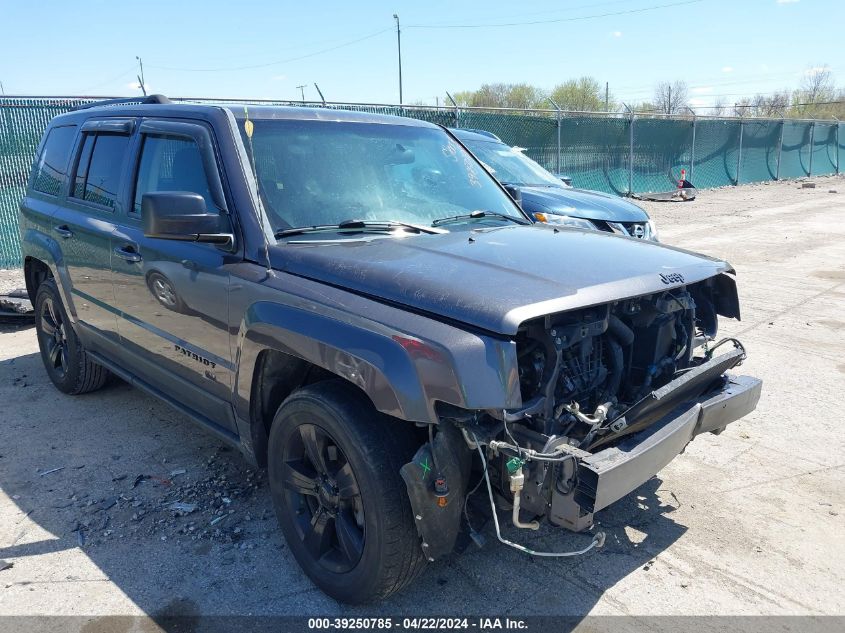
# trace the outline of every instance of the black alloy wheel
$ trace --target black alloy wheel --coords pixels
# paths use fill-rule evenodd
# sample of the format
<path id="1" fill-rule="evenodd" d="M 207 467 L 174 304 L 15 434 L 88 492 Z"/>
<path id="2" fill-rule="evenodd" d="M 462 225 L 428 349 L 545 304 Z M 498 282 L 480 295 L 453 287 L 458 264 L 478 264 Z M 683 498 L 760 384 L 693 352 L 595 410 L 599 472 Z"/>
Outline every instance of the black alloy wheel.
<path id="1" fill-rule="evenodd" d="M 360 488 L 351 465 L 342 450 L 326 430 L 314 424 L 302 424 L 292 436 L 284 451 L 284 463 L 283 480 L 289 507 L 297 509 L 295 521 L 300 538 L 312 559 L 323 568 L 334 573 L 345 573 L 354 568 L 362 556 L 366 535 L 363 507 Z"/>
<path id="2" fill-rule="evenodd" d="M 39 333 L 40 342 L 45 353 L 45 361 L 59 379 L 64 379 L 68 370 L 68 341 L 65 322 L 62 311 L 58 309 L 52 297 L 46 297 L 41 303 L 39 318 L 40 322 Z"/>

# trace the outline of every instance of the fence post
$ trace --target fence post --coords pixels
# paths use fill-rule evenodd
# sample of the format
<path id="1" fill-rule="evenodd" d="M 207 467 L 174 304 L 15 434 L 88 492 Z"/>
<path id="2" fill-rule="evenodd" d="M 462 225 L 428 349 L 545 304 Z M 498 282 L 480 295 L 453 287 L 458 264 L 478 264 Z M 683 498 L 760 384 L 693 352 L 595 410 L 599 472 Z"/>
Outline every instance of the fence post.
<path id="1" fill-rule="evenodd" d="M 560 108 L 557 108 L 557 158 L 556 163 L 557 175 L 560 176 L 561 172 L 561 131 L 562 123 L 561 112 Z"/>
<path id="2" fill-rule="evenodd" d="M 781 160 L 783 145 L 784 132 L 785 124 L 785 120 L 781 120 L 781 128 L 778 148 L 777 159 L 776 176 L 775 180 L 779 182 L 780 176 Z"/>
<path id="3" fill-rule="evenodd" d="M 808 177 L 812 176 L 813 157 L 814 149 L 814 141 L 815 121 L 811 122 L 810 139 L 810 149 L 808 169 Z"/>
<path id="4" fill-rule="evenodd" d="M 634 131 L 635 113 L 630 107 L 623 103 L 623 105 L 630 114 L 629 131 L 629 162 L 628 185 L 628 195 L 630 196 L 633 192 L 633 171 L 634 149 Z"/>
<path id="5" fill-rule="evenodd" d="M 740 127 L 739 138 L 738 153 L 737 164 L 736 185 L 738 186 L 740 182 L 741 169 L 742 153 L 743 141 L 743 137 L 744 121 L 740 115 Z"/>
<path id="6" fill-rule="evenodd" d="M 696 126 L 697 116 L 694 110 L 687 105 L 687 108 L 693 116 L 692 129 L 692 136 L 691 149 L 690 160 L 689 181 L 692 182 L 694 174 L 695 153 L 696 131 Z"/>
<path id="7" fill-rule="evenodd" d="M 561 173 L 561 132 L 562 114 L 561 109 L 557 103 L 549 96 L 547 99 L 556 110 L 557 138 L 557 147 L 556 170 L 558 177 Z"/>
<path id="8" fill-rule="evenodd" d="M 460 129 L 460 110 L 458 104 L 448 91 L 445 92 L 447 96 L 454 106 L 455 110 L 455 127 Z"/>

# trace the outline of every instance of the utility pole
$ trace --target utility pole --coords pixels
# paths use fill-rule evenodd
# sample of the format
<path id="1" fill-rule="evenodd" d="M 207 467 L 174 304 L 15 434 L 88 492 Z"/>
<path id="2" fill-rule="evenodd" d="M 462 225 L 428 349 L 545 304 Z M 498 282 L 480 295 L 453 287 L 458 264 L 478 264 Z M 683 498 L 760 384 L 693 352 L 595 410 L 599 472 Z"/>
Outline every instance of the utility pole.
<path id="1" fill-rule="evenodd" d="M 304 88 L 308 86 L 306 85 L 302 84 L 304 85 L 299 85 L 295 87 L 298 89 L 300 89 L 301 93 L 301 100 L 304 104 L 305 99 L 304 98 Z"/>
<path id="2" fill-rule="evenodd" d="M 403 103 L 402 70 L 401 47 L 401 34 L 399 18 L 398 14 L 392 14 L 396 22 L 397 38 L 398 63 L 399 77 L 399 100 L 401 106 Z"/>
<path id="3" fill-rule="evenodd" d="M 326 103 L 325 97 L 323 95 L 317 83 L 315 81 L 314 86 L 318 93 L 321 99 L 323 105 L 327 104 Z"/>
<path id="4" fill-rule="evenodd" d="M 609 113 L 609 82 L 606 82 L 605 93 L 605 111 Z"/>
<path id="5" fill-rule="evenodd" d="M 137 77 L 139 84 L 141 90 L 144 96 L 147 96 L 147 93 L 145 83 L 144 73 L 142 60 L 140 56 L 136 56 L 137 61 L 138 59 L 140 69 L 140 73 Z"/>
<path id="6" fill-rule="evenodd" d="M 667 109 L 666 114 L 672 114 L 672 103 L 671 94 L 672 90 L 671 85 L 669 83 L 668 88 Z"/>
<path id="7" fill-rule="evenodd" d="M 0 81 L 0 95 L 1 95 L 5 96 L 5 92 L 4 87 L 2 81 Z"/>

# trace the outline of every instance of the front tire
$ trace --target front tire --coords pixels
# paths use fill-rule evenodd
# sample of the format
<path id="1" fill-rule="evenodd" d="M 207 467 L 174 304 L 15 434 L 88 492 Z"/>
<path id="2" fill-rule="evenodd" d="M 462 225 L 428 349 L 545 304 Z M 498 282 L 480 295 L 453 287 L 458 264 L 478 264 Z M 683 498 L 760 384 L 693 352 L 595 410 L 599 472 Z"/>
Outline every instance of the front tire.
<path id="1" fill-rule="evenodd" d="M 72 326 L 62 303 L 55 281 L 49 279 L 42 282 L 37 289 L 35 301 L 36 320 L 35 325 L 42 360 L 48 375 L 55 386 L 64 393 L 74 395 L 90 392 L 102 387 L 109 375 L 108 370 L 92 361 L 85 351 Z"/>
<path id="2" fill-rule="evenodd" d="M 409 423 L 391 419 L 377 412 L 366 397 L 345 382 L 332 380 L 315 384 L 296 391 L 280 407 L 273 421 L 268 444 L 268 473 L 273 502 L 280 525 L 293 554 L 310 579 L 329 596 L 345 603 L 359 603 L 383 598 L 403 588 L 419 574 L 425 563 L 407 494 L 399 470 L 414 454 L 413 430 Z"/>

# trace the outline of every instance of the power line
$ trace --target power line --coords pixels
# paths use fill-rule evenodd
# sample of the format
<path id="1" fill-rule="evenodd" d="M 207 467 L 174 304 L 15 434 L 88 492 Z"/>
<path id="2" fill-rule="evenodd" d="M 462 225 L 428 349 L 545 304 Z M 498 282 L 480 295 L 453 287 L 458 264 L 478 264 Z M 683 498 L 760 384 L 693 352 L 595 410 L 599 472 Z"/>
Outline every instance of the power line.
<path id="1" fill-rule="evenodd" d="M 394 29 L 390 27 L 359 38 L 342 43 L 342 44 L 303 55 L 286 59 L 258 64 L 230 67 L 202 68 L 187 68 L 160 66 L 150 66 L 148 67 L 164 70 L 183 72 L 218 72 L 237 71 L 255 69 L 268 67 L 300 60 L 326 53 L 370 39 Z"/>
<path id="2" fill-rule="evenodd" d="M 82 90 L 83 93 L 86 93 L 92 90 L 113 82 L 121 78 L 131 72 L 135 71 L 136 66 L 134 63 L 133 65 L 111 78 L 95 85 Z"/>
<path id="3" fill-rule="evenodd" d="M 562 18 L 547 20 L 486 24 L 418 24 L 405 26 L 406 28 L 429 29 L 450 29 L 473 28 L 486 28 L 501 27 L 524 26 L 570 22 L 613 16 L 634 14 L 649 11 L 666 8 L 688 5 L 702 2 L 706 0 L 686 0 L 681 2 L 677 2 L 634 9 L 583 16 Z"/>
<path id="4" fill-rule="evenodd" d="M 610 1 L 585 4 L 558 9 L 544 11 L 504 15 L 500 16 L 494 16 L 490 19 L 505 19 L 519 17 L 521 18 L 538 15 L 544 15 L 566 13 L 570 13 L 576 10 L 586 8 L 594 9 L 601 6 L 624 4 L 632 0 L 612 0 Z M 431 23 L 431 27 L 438 26 L 448 26 L 449 23 Z"/>

